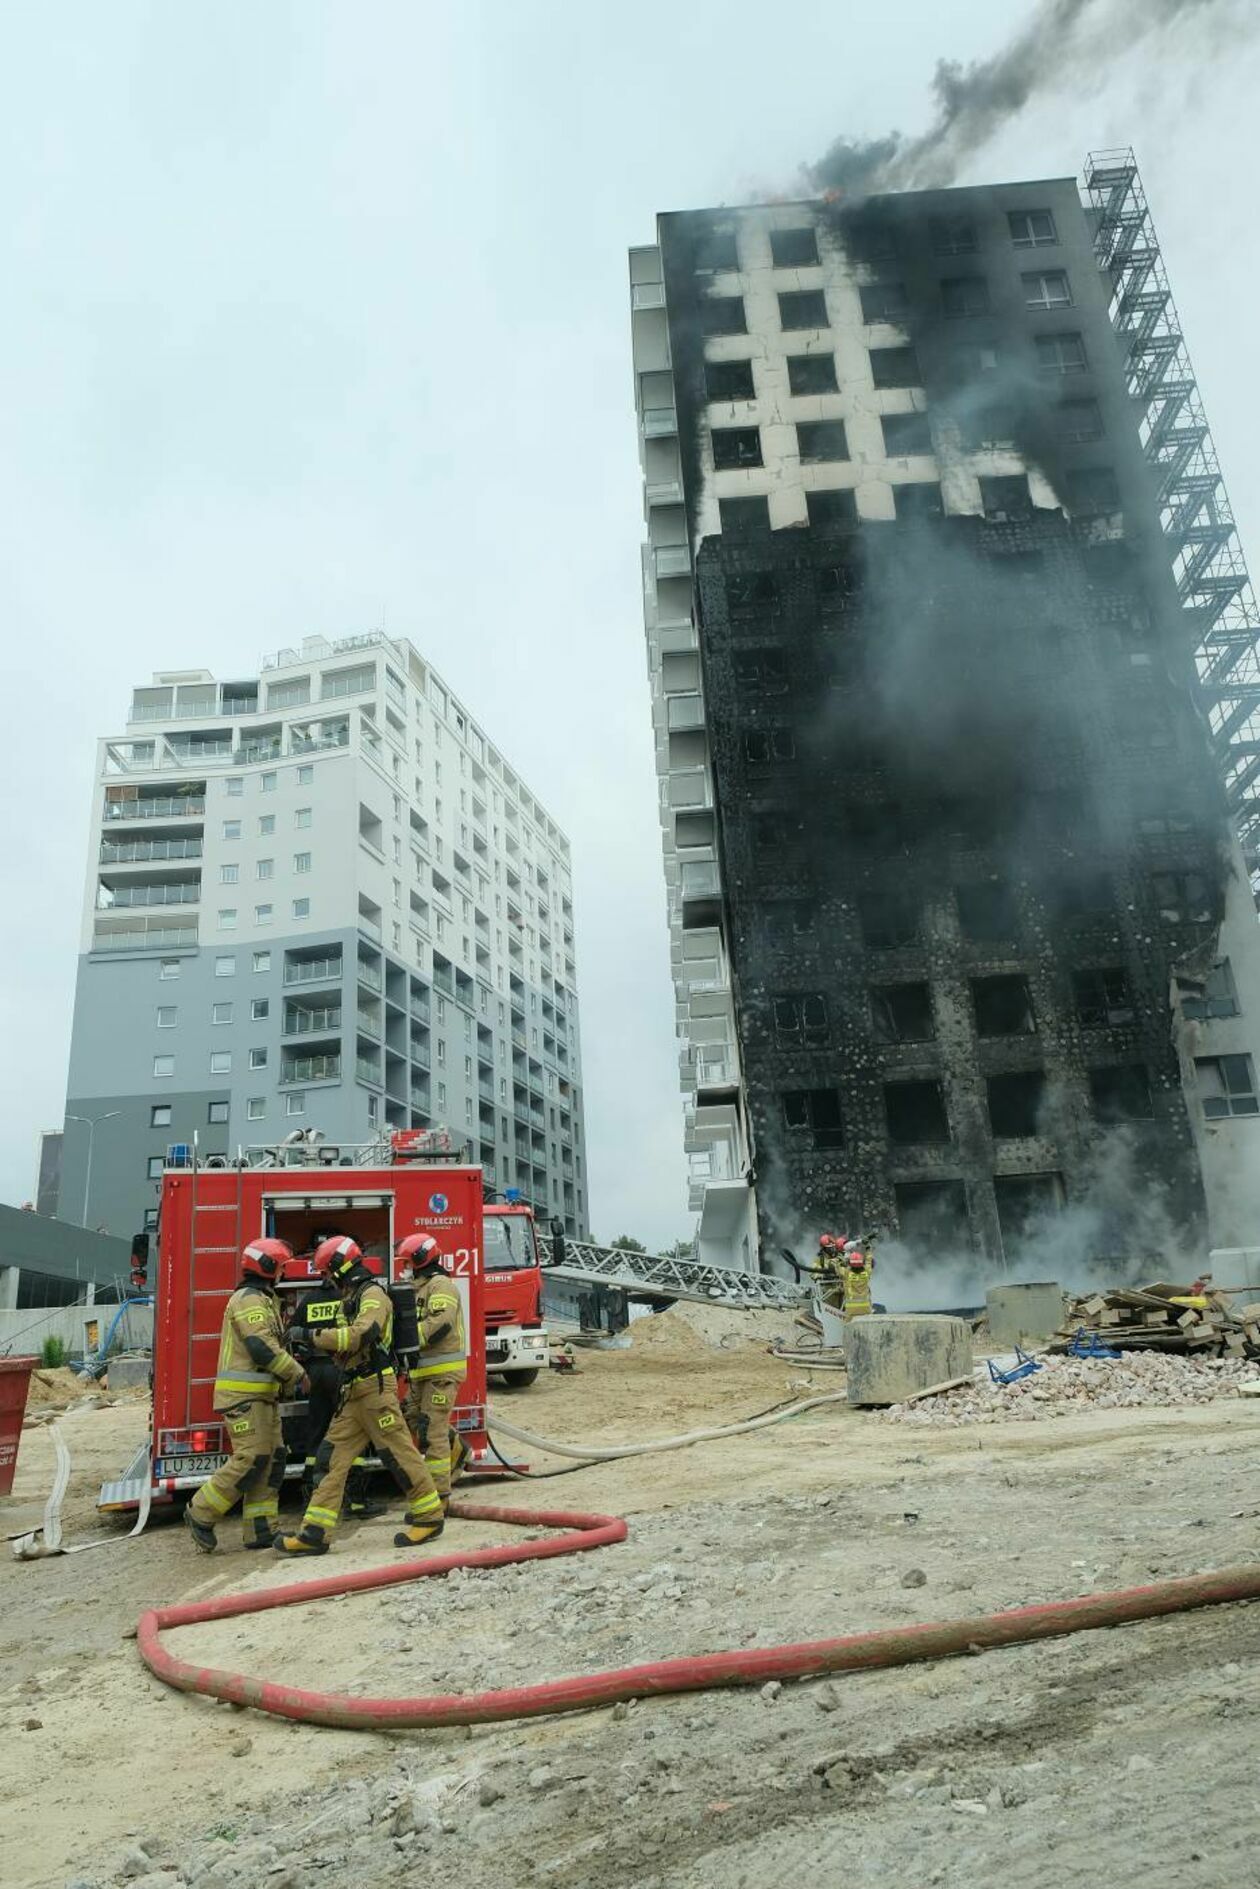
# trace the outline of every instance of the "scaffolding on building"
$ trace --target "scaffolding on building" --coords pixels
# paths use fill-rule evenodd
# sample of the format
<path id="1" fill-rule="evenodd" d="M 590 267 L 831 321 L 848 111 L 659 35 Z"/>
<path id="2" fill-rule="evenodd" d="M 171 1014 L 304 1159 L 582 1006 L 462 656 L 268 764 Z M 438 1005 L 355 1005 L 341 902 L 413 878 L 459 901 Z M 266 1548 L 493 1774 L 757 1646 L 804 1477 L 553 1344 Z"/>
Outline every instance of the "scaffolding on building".
<path id="1" fill-rule="evenodd" d="M 1260 615 L 1132 148 L 1089 154 L 1083 181 L 1083 194 L 1094 215 L 1094 251 L 1111 287 L 1111 321 L 1124 349 L 1127 387 L 1139 411 L 1142 444 L 1157 485 L 1161 524 L 1182 606 L 1193 623 L 1196 665 L 1228 795 L 1254 884 L 1260 893 Z"/>

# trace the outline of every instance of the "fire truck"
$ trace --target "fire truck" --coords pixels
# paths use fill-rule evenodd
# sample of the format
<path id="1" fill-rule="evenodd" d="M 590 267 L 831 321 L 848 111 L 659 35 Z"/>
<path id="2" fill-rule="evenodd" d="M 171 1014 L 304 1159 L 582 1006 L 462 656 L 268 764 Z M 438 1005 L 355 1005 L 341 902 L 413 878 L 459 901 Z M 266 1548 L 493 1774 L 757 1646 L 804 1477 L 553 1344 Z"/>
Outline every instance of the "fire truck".
<path id="1" fill-rule="evenodd" d="M 542 1316 L 542 1269 L 534 1211 L 518 1190 L 508 1188 L 500 1199 L 485 1203 L 482 1252 L 485 1287 L 485 1354 L 487 1375 L 509 1388 L 524 1388 L 532 1384 L 549 1361 L 548 1336 Z"/>
<path id="2" fill-rule="evenodd" d="M 307 1136 L 277 1147 L 244 1150 L 236 1157 L 200 1158 L 195 1143 L 169 1148 L 161 1188 L 155 1281 L 151 1435 L 121 1479 L 102 1486 L 98 1506 L 104 1511 L 170 1503 L 195 1489 L 228 1459 L 224 1421 L 211 1407 L 223 1312 L 240 1276 L 240 1254 L 250 1240 L 265 1234 L 286 1239 L 296 1255 L 277 1287 L 288 1305 L 317 1281 L 311 1256 L 320 1238 L 336 1231 L 356 1238 L 372 1271 L 396 1284 L 395 1243 L 415 1231 L 433 1234 L 462 1296 L 469 1361 L 454 1420 L 471 1452 L 469 1467 L 487 1473 L 502 1469 L 487 1444 L 482 1169 L 461 1160 L 445 1132 L 409 1130 L 365 1147 L 341 1147 Z M 306 1405 L 299 1400 L 280 1404 L 284 1435 L 290 1450 L 289 1477 L 301 1475 Z"/>

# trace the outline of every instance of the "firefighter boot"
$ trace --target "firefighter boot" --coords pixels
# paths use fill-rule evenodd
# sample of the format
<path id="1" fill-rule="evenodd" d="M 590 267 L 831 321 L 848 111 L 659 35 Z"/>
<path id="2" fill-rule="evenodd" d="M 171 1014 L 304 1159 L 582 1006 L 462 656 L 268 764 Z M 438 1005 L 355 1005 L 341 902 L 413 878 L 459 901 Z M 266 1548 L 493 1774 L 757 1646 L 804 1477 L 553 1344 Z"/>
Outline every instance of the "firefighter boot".
<path id="1" fill-rule="evenodd" d="M 213 1527 L 198 1521 L 193 1515 L 189 1506 L 184 1510 L 184 1522 L 197 1549 L 206 1554 L 213 1553 L 217 1545 L 217 1539 Z"/>
<path id="2" fill-rule="evenodd" d="M 374 1520 L 386 1513 L 386 1505 L 370 1499 L 368 1475 L 365 1466 L 357 1465 L 352 1468 L 347 1481 L 345 1501 L 346 1512 L 356 1520 Z"/>
<path id="3" fill-rule="evenodd" d="M 272 1525 L 272 1518 L 266 1513 L 246 1518 L 243 1547 L 247 1550 L 263 1550 L 272 1548 L 276 1538 Z"/>
<path id="4" fill-rule="evenodd" d="M 394 1545 L 398 1547 L 412 1547 L 419 1546 L 436 1539 L 443 1533 L 444 1523 L 444 1514 L 440 1509 L 437 1517 L 432 1520 L 417 1522 L 409 1522 L 405 1528 L 395 1533 Z"/>
<path id="5" fill-rule="evenodd" d="M 278 1534 L 273 1539 L 272 1545 L 276 1553 L 288 1556 L 322 1555 L 328 1552 L 329 1544 L 320 1530 L 305 1525 L 297 1535 L 289 1536 Z"/>

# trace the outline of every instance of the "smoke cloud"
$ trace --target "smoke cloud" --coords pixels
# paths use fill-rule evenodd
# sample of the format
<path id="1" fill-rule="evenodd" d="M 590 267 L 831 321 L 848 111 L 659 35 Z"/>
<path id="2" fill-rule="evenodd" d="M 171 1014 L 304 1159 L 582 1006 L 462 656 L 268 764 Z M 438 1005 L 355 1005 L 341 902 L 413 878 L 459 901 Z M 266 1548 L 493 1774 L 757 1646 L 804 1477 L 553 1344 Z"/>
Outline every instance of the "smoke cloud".
<path id="1" fill-rule="evenodd" d="M 1241 35 L 1257 30 L 1257 10 L 1245 0 L 1040 0 L 1028 22 L 998 54 L 967 66 L 945 59 L 939 60 L 931 86 L 936 112 L 928 131 L 914 138 L 895 131 L 867 141 L 838 137 L 821 159 L 803 168 L 808 184 L 818 192 L 836 192 L 848 198 L 895 190 L 944 187 L 954 182 L 966 160 L 985 146 L 1037 96 L 1070 89 L 1093 89 L 1116 59 L 1183 22 L 1212 30 L 1214 40 L 1227 31 Z"/>

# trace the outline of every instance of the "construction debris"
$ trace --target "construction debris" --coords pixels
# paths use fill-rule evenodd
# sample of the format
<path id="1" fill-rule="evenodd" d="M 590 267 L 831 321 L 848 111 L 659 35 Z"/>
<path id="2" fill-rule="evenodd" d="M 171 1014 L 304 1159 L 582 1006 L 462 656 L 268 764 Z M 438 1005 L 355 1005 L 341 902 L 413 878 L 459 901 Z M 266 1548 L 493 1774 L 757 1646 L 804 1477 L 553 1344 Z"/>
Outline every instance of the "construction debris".
<path id="1" fill-rule="evenodd" d="M 1036 1372 L 1006 1384 L 986 1378 L 919 1403 L 903 1402 L 882 1413 L 889 1421 L 935 1428 L 1067 1416 L 1083 1410 L 1202 1404 L 1260 1389 L 1260 1373 L 1244 1358 L 1181 1357 L 1139 1350 L 1124 1358 L 1102 1359 L 1049 1355 L 1039 1360 Z"/>
<path id="2" fill-rule="evenodd" d="M 1260 1302 L 1238 1303 L 1236 1297 L 1209 1287 L 1197 1292 L 1194 1286 L 1158 1282 L 1141 1288 L 1112 1289 L 1074 1301 L 1050 1348 L 1061 1352 L 1070 1345 L 1078 1331 L 1097 1332 L 1105 1344 L 1118 1350 L 1148 1349 L 1202 1358 L 1260 1358 Z"/>

